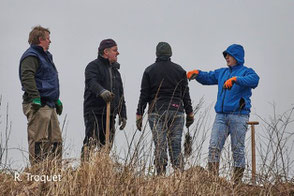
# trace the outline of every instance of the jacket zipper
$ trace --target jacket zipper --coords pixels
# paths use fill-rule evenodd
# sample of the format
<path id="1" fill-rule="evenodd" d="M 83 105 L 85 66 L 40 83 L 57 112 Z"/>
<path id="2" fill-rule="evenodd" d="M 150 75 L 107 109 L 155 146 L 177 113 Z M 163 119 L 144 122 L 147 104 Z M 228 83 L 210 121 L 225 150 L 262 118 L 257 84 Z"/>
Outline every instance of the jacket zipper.
<path id="1" fill-rule="evenodd" d="M 224 108 L 223 110 L 224 106 L 224 101 L 226 93 L 226 88 L 224 91 L 224 97 L 222 101 L 222 113 L 224 113 Z M 222 88 L 222 90 L 223 90 L 223 89 Z"/>
<path id="2" fill-rule="evenodd" d="M 224 108 L 223 110 L 224 106 L 224 102 L 227 90 L 226 88 L 224 91 L 224 96 L 222 102 L 222 113 L 224 113 Z M 229 67 L 230 74 L 229 77 L 224 81 L 226 81 L 230 78 L 231 78 L 232 71 Z M 223 87 L 222 90 L 223 92 Z"/>
<path id="3" fill-rule="evenodd" d="M 112 68 L 110 64 L 108 70 L 109 71 L 110 79 L 110 91 L 112 92 L 113 83 L 112 78 Z"/>

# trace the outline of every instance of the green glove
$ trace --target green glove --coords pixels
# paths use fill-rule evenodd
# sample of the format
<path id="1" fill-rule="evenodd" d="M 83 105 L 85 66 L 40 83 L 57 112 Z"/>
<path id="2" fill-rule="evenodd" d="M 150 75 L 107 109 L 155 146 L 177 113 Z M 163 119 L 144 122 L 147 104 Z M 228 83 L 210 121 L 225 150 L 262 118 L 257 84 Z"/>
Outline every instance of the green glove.
<path id="1" fill-rule="evenodd" d="M 63 106 L 62 102 L 58 99 L 55 104 L 56 106 L 56 113 L 59 115 L 61 115 L 63 110 Z"/>
<path id="2" fill-rule="evenodd" d="M 32 100 L 31 107 L 33 111 L 34 109 L 34 112 L 36 112 L 42 107 L 41 100 L 40 98 L 35 98 Z"/>

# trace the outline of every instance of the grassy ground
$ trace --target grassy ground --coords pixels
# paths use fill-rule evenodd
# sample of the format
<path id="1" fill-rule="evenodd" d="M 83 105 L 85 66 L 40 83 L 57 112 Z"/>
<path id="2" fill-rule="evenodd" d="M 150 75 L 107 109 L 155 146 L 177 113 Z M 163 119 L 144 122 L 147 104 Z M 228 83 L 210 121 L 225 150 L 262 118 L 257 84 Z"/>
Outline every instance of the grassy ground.
<path id="1" fill-rule="evenodd" d="M 157 176 L 153 174 L 146 174 L 146 172 L 140 172 L 131 165 L 123 165 L 116 162 L 104 153 L 97 153 L 91 157 L 90 162 L 85 162 L 76 168 L 68 167 L 61 170 L 52 163 L 44 163 L 32 168 L 28 168 L 24 171 L 20 173 L 19 182 L 15 177 L 16 173 L 2 171 L 0 174 L 0 195 L 88 195 L 179 195 L 294 195 L 294 182 L 289 182 L 270 184 L 264 184 L 257 186 L 243 184 L 235 186 L 229 181 L 223 178 L 217 178 L 208 174 L 206 170 L 197 166 L 192 167 L 183 172 L 174 172 L 167 176 Z M 56 182 L 43 182 L 27 177 L 34 175 L 45 175 L 49 177 L 61 175 L 61 180 L 55 178 Z"/>
<path id="2" fill-rule="evenodd" d="M 0 169 L 0 196 L 13 195 L 60 195 L 64 196 L 69 195 L 75 196 L 82 195 L 88 196 L 101 195 L 216 195 L 290 195 L 294 196 L 293 160 L 294 138 L 293 126 L 294 120 L 294 106 L 291 109 L 280 115 L 273 115 L 269 120 L 260 118 L 262 122 L 263 126 L 259 125 L 259 130 L 256 134 L 256 140 L 257 154 L 259 159 L 258 166 L 258 185 L 254 186 L 245 183 L 234 187 L 232 182 L 228 181 L 231 169 L 232 157 L 226 156 L 231 151 L 225 147 L 223 154 L 224 159 L 222 159 L 223 167 L 221 171 L 225 171 L 220 178 L 212 176 L 203 168 L 197 165 L 206 161 L 202 157 L 204 142 L 210 129 L 209 125 L 209 118 L 207 118 L 207 112 L 196 112 L 200 109 L 195 109 L 195 117 L 196 121 L 190 130 L 193 135 L 193 149 L 192 156 L 194 156 L 192 164 L 187 163 L 185 172 L 172 171 L 166 176 L 156 176 L 153 171 L 152 164 L 154 160 L 152 158 L 152 143 L 150 138 L 151 132 L 143 130 L 138 141 L 135 141 L 135 133 L 132 138 L 126 135 L 129 151 L 126 156 L 125 160 L 120 160 L 114 155 L 109 156 L 106 152 L 97 152 L 91 156 L 90 160 L 74 167 L 72 161 L 64 160 L 62 170 L 52 162 L 44 162 L 39 165 L 22 170 L 24 171 L 17 172 L 7 169 Z M 5 136 L 4 141 L 0 140 L 0 167 L 4 162 L 4 166 L 0 168 L 6 168 L 7 164 L 3 159 L 7 160 L 8 144 L 9 135 L 11 130 L 7 118 L 4 133 Z M 247 171 L 245 179 L 249 177 L 251 165 L 246 163 Z M 1 105 L 1 95 L 0 97 L 0 107 Z M 292 174 L 292 179 L 288 176 Z"/>

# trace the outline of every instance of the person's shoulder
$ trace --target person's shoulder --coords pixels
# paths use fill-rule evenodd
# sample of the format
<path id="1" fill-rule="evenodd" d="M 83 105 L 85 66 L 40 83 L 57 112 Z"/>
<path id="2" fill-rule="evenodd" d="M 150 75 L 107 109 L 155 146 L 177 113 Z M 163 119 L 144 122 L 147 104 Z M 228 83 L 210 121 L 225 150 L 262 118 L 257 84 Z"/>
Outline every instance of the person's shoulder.
<path id="1" fill-rule="evenodd" d="M 245 73 L 255 73 L 254 69 L 250 67 L 244 66 L 243 65 L 243 69 Z"/>
<path id="2" fill-rule="evenodd" d="M 221 68 L 217 68 L 213 71 L 218 72 L 222 72 L 226 71 L 230 69 L 229 67 L 219 67 Z"/>
<path id="3" fill-rule="evenodd" d="M 253 70 L 253 68 L 243 65 L 243 69 L 248 70 Z"/>
<path id="4" fill-rule="evenodd" d="M 206 73 L 212 73 L 216 75 L 216 77 L 221 76 L 221 77 L 225 75 L 230 73 L 230 68 L 228 67 L 221 67 L 217 68 Z"/>
<path id="5" fill-rule="evenodd" d="M 215 69 L 216 70 L 229 70 L 231 68 L 228 66 L 220 66 Z"/>
<path id="6" fill-rule="evenodd" d="M 28 50 L 27 48 L 23 54 L 23 56 L 37 56 L 37 54 L 38 54 L 36 50 L 31 47 L 28 48 Z"/>
<path id="7" fill-rule="evenodd" d="M 185 72 L 184 68 L 180 65 L 171 61 L 170 64 L 171 62 L 171 66 L 172 66 L 176 69 L 180 71 L 181 71 Z"/>
<path id="8" fill-rule="evenodd" d="M 154 63 L 146 67 L 144 72 L 149 72 L 156 67 L 156 63 Z"/>
<path id="9" fill-rule="evenodd" d="M 24 62 L 37 62 L 38 64 L 39 60 L 37 57 L 38 56 L 30 55 L 26 57 L 21 61 Z"/>
<path id="10" fill-rule="evenodd" d="M 88 65 L 96 65 L 100 63 L 99 59 L 97 59 L 99 58 L 95 59 L 89 62 Z"/>
<path id="11" fill-rule="evenodd" d="M 29 57 L 37 58 L 38 60 L 38 54 L 33 50 L 31 49 L 33 48 L 28 48 L 23 54 L 20 59 L 20 62 L 24 61 L 23 60 L 28 58 Z"/>
<path id="12" fill-rule="evenodd" d="M 91 61 L 87 64 L 86 69 L 87 70 L 92 69 L 96 67 L 97 67 L 98 63 L 99 65 L 98 59 L 95 59 Z"/>

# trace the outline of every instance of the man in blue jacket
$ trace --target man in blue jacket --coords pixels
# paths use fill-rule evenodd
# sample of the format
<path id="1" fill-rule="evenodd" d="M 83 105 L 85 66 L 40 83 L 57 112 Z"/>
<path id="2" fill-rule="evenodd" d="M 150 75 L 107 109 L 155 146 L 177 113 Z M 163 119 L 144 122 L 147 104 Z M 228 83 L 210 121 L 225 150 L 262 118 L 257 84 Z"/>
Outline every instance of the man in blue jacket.
<path id="1" fill-rule="evenodd" d="M 43 160 L 49 156 L 57 158 L 58 162 L 61 163 L 62 151 L 62 138 L 58 120 L 57 114 L 61 115 L 63 106 L 59 98 L 59 84 L 58 73 L 51 54 L 48 50 L 51 42 L 49 29 L 39 26 L 35 26 L 29 35 L 29 41 L 30 47 L 25 51 L 20 60 L 19 72 L 19 76 L 24 93 L 23 98 L 23 111 L 27 118 L 28 122 L 28 128 L 29 158 L 31 165 Z"/>
<path id="2" fill-rule="evenodd" d="M 252 68 L 244 67 L 244 50 L 242 46 L 237 44 L 233 44 L 226 49 L 223 53 L 227 63 L 228 67 L 218 69 L 214 71 L 206 72 L 198 70 L 194 70 L 187 73 L 188 80 L 195 79 L 200 83 L 204 85 L 218 85 L 217 101 L 215 106 L 216 116 L 213 126 L 210 141 L 209 148 L 208 165 L 209 171 L 216 175 L 218 175 L 220 157 L 223 146 L 228 135 L 231 135 L 231 146 L 233 154 L 234 164 L 234 171 L 233 180 L 236 184 L 241 182 L 243 176 L 245 165 L 245 158 L 244 154 L 245 144 L 245 137 L 247 129 L 247 123 L 249 119 L 251 104 L 250 98 L 252 94 L 252 89 L 256 88 L 259 81 L 259 77 Z"/>

